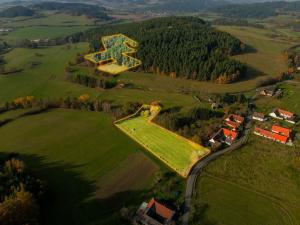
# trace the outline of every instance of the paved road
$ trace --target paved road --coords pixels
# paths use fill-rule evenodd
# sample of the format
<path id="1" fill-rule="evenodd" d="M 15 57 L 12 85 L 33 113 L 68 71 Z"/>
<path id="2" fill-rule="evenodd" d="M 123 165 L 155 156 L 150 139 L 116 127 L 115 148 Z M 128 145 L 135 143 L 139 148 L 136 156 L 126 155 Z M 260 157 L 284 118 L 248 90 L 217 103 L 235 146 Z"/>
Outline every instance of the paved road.
<path id="1" fill-rule="evenodd" d="M 193 192 L 196 182 L 197 178 L 204 167 L 208 165 L 208 163 L 214 160 L 220 156 L 224 154 L 228 153 L 239 148 L 245 143 L 247 142 L 251 127 L 251 121 L 247 124 L 242 138 L 237 142 L 227 148 L 221 150 L 209 155 L 205 158 L 198 162 L 194 167 L 187 181 L 185 197 L 185 205 L 183 219 L 183 225 L 188 225 L 189 219 L 189 214 L 191 203 Z"/>

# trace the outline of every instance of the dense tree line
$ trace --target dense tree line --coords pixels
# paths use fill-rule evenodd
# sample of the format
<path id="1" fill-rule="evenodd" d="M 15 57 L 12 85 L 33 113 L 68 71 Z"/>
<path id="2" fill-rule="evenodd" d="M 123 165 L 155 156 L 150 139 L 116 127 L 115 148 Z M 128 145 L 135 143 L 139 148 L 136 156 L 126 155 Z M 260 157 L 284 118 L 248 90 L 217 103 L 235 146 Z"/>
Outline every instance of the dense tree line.
<path id="1" fill-rule="evenodd" d="M 260 28 L 264 28 L 264 26 L 263 25 L 251 22 L 250 23 L 247 19 L 235 18 L 219 18 L 221 19 L 216 19 L 212 21 L 212 24 L 217 25 L 234 26 L 242 26 L 251 27 Z"/>
<path id="2" fill-rule="evenodd" d="M 7 8 L 0 12 L 0 17 L 14 18 L 15 17 L 22 17 L 26 16 L 29 17 L 35 15 L 35 13 L 32 9 L 22 6 L 12 6 L 14 7 Z"/>
<path id="3" fill-rule="evenodd" d="M 284 53 L 285 59 L 287 63 L 289 68 L 290 68 L 294 71 L 296 71 L 300 65 L 300 45 L 297 45 L 289 49 L 285 52 Z"/>
<path id="4" fill-rule="evenodd" d="M 220 123 L 221 124 L 223 113 L 203 108 L 196 107 L 185 113 L 181 113 L 176 109 L 163 110 L 155 119 L 155 122 L 164 127 L 172 131 L 176 132 L 185 137 L 189 138 L 198 143 L 207 144 L 207 142 L 214 131 L 219 128 Z"/>
<path id="5" fill-rule="evenodd" d="M 71 82 L 86 86 L 87 87 L 94 88 L 98 88 L 109 89 L 114 87 L 117 85 L 117 81 L 113 79 L 103 79 L 82 74 L 75 74 L 70 72 L 66 72 L 65 77 L 66 80 Z"/>
<path id="6" fill-rule="evenodd" d="M 157 2 L 157 4 L 152 4 L 145 8 L 148 10 L 158 11 L 161 12 L 195 12 L 222 5 L 227 4 L 223 2 L 216 0 L 162 0 Z"/>
<path id="7" fill-rule="evenodd" d="M 173 77 L 184 77 L 190 79 L 205 81 L 214 81 L 220 83 L 228 83 L 233 82 L 244 76 L 246 72 L 246 65 L 228 57 L 231 55 L 242 53 L 245 47 L 243 43 L 239 40 L 226 33 L 218 31 L 213 28 L 200 19 L 192 17 L 169 17 L 167 18 L 159 18 L 141 22 L 118 25 L 108 25 L 82 33 L 75 34 L 71 37 L 73 41 L 90 40 L 91 51 L 97 51 L 102 48 L 100 40 L 100 36 L 116 33 L 123 33 L 137 40 L 140 44 L 137 52 L 137 56 L 142 62 L 141 68 L 143 71 L 169 75 Z"/>
<path id="8" fill-rule="evenodd" d="M 0 107 L 0 113 L 18 109 L 28 109 L 32 108 L 37 110 L 30 111 L 21 116 L 41 113 L 47 110 L 52 109 L 56 109 L 61 108 L 66 109 L 81 110 L 88 111 L 103 112 L 111 114 L 115 119 L 119 119 L 126 116 L 135 113 L 142 104 L 138 102 L 128 102 L 122 105 L 112 105 L 111 101 L 98 99 L 92 99 L 88 94 L 84 94 L 78 97 L 70 97 L 68 96 L 63 98 L 55 99 L 43 98 L 45 99 L 37 99 L 31 96 L 20 97 L 12 101 L 6 102 L 4 106 Z M 3 122 L 4 124 L 8 121 L 0 121 L 0 126 Z"/>
<path id="9" fill-rule="evenodd" d="M 32 6 L 34 9 L 45 10 L 53 10 L 67 13 L 75 16 L 79 16 L 83 15 L 87 16 L 91 18 L 95 18 L 103 20 L 107 20 L 112 19 L 107 15 L 106 10 L 104 7 L 100 7 L 96 5 L 93 5 L 81 3 L 72 3 L 52 2 L 43 2 L 41 3 L 35 4 Z"/>
<path id="10" fill-rule="evenodd" d="M 265 18 L 275 16 L 280 14 L 284 14 L 288 12 L 299 12 L 300 10 L 300 1 L 296 1 L 292 2 L 288 1 L 279 1 L 277 2 L 266 2 L 262 3 L 240 4 L 229 4 L 221 7 L 217 7 L 210 10 L 217 13 L 218 13 L 226 17 L 243 18 Z"/>
<path id="11" fill-rule="evenodd" d="M 45 191 L 45 186 L 43 182 L 39 179 L 33 176 L 29 173 L 27 168 L 24 162 L 20 160 L 13 158 L 8 159 L 8 160 L 0 162 L 0 225 L 23 225 L 27 224 L 34 225 L 39 225 L 39 203 L 41 200 Z"/>

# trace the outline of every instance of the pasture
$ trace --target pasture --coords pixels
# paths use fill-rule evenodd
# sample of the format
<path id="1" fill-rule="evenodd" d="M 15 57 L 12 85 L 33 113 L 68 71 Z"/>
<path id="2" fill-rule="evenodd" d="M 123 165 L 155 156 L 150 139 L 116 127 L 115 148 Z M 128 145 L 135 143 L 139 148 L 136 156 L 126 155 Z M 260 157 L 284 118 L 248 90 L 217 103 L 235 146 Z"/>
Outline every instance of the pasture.
<path id="1" fill-rule="evenodd" d="M 192 166 L 200 159 L 210 153 L 210 150 L 201 146 L 182 137 L 155 124 L 149 121 L 149 119 L 141 116 L 136 116 L 116 123 L 116 126 L 126 133 L 130 137 L 139 143 L 146 149 L 156 156 L 159 159 L 165 163 L 171 168 L 184 177 L 187 176 Z"/>
<path id="2" fill-rule="evenodd" d="M 106 224 L 123 225 L 119 217 L 119 210 L 124 206 L 140 204 L 151 183 L 154 173 L 161 169 L 158 165 L 144 155 L 140 146 L 120 132 L 117 128 L 113 126 L 111 118 L 106 113 L 85 112 L 66 110 L 53 110 L 37 115 L 24 117 L 0 127 L 0 145 L 1 153 L 19 153 L 21 158 L 25 160 L 30 170 L 46 181 L 48 191 L 45 201 L 45 207 L 42 212 L 43 224 L 48 225 L 65 224 L 63 225 Z"/>

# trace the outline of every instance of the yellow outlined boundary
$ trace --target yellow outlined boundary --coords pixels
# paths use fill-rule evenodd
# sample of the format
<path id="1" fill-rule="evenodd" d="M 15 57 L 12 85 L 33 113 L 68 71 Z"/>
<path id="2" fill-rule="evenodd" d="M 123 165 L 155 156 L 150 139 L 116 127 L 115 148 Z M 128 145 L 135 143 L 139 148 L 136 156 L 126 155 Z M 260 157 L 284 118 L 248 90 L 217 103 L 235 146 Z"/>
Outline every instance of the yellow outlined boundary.
<path id="1" fill-rule="evenodd" d="M 166 159 L 162 158 L 159 154 L 155 152 L 150 148 L 133 136 L 124 129 L 123 129 L 117 124 L 119 123 L 136 116 L 141 110 L 146 109 L 150 109 L 151 105 L 144 104 L 133 114 L 130 115 L 115 121 L 114 124 L 115 126 L 127 135 L 138 143 L 148 151 L 161 160 L 171 168 L 183 177 L 186 178 L 189 174 L 192 168 L 196 163 L 197 162 L 202 159 L 206 156 L 212 152 L 207 148 L 196 143 L 182 136 L 178 135 L 178 134 L 167 129 L 153 122 L 155 118 L 159 113 L 161 109 L 159 106 L 158 109 L 156 113 L 152 116 L 150 118 L 148 121 L 150 124 L 155 126 L 167 132 L 171 133 L 177 137 L 185 141 L 186 141 L 194 147 L 207 150 L 207 153 L 198 158 L 195 162 L 192 161 L 188 168 L 184 171 L 180 171 L 169 163 Z"/>
<path id="2" fill-rule="evenodd" d="M 101 39 L 102 44 L 104 48 L 104 50 L 86 55 L 85 54 L 84 59 L 91 62 L 95 64 L 100 64 L 107 61 L 113 61 L 111 62 L 117 64 L 115 59 L 113 58 L 97 61 L 93 59 L 93 56 L 99 54 L 100 54 L 108 50 L 105 44 L 104 43 L 104 39 L 116 37 L 124 36 L 126 40 L 125 39 L 124 44 L 132 51 L 120 53 L 124 56 L 132 59 L 137 62 L 137 64 L 131 67 L 126 68 L 128 69 L 121 70 L 116 73 L 113 72 L 108 72 L 110 73 L 114 75 L 124 72 L 137 67 L 141 65 L 142 63 L 140 60 L 129 55 L 137 52 L 138 51 L 130 46 L 135 46 L 137 47 L 138 46 L 138 42 L 134 40 L 123 34 L 115 34 L 113 35 L 103 36 Z M 101 70 L 100 66 L 98 66 L 98 70 L 105 72 L 107 72 L 109 71 L 104 70 Z"/>

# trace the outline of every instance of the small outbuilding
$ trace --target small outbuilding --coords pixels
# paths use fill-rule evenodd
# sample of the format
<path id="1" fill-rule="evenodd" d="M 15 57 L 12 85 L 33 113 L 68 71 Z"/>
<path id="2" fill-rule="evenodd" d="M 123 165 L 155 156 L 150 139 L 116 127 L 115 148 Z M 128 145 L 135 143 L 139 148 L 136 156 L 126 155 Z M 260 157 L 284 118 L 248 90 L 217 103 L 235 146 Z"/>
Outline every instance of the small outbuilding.
<path id="1" fill-rule="evenodd" d="M 252 116 L 252 119 L 255 120 L 263 122 L 267 120 L 267 119 L 263 113 L 255 112 L 254 112 Z"/>

